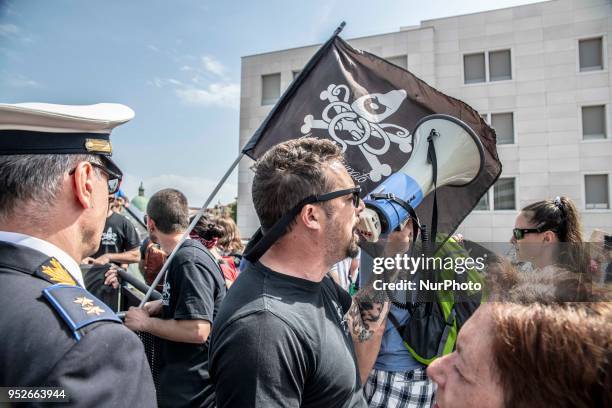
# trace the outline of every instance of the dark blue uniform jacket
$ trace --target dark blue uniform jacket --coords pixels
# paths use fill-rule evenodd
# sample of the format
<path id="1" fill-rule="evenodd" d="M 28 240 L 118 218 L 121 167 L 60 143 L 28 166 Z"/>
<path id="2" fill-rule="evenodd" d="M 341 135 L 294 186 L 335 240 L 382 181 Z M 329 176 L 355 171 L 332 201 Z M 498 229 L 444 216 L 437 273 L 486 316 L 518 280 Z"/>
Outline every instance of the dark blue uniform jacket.
<path id="1" fill-rule="evenodd" d="M 120 323 L 112 311 L 83 288 L 65 283 L 73 280 L 57 260 L 30 248 L 0 241 L 0 387 L 36 386 L 63 387 L 70 399 L 69 406 L 84 407 L 156 407 L 155 390 L 149 366 L 141 342 L 136 335 Z"/>

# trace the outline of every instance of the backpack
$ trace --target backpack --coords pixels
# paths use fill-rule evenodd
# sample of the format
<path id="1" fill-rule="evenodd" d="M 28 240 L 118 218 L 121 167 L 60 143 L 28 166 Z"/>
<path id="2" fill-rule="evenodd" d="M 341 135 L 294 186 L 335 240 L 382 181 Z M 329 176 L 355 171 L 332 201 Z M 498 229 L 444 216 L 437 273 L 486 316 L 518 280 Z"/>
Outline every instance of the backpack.
<path id="1" fill-rule="evenodd" d="M 153 282 L 157 276 L 163 265 L 167 257 L 166 253 L 161 249 L 159 245 L 149 241 L 146 248 L 145 252 L 144 261 L 144 278 L 146 283 L 150 286 Z M 161 283 L 157 286 L 156 290 L 161 291 L 163 288 L 163 284 Z"/>
<path id="2" fill-rule="evenodd" d="M 389 312 L 389 319 L 401 336 L 405 347 L 414 359 L 424 365 L 428 365 L 438 357 L 454 352 L 458 331 L 479 306 L 483 299 L 481 292 L 469 293 L 461 293 L 460 300 L 455 301 L 455 291 L 436 291 L 436 301 L 423 302 L 408 306 L 411 316 L 406 325 L 400 325 L 396 318 Z M 469 253 L 457 242 L 453 238 L 449 238 L 447 242 L 439 248 L 433 257 L 448 258 L 468 257 Z M 483 276 L 477 271 L 473 269 L 464 272 L 461 276 L 468 281 L 483 283 Z M 451 269 L 442 269 L 439 274 L 440 280 L 450 279 L 455 272 Z"/>

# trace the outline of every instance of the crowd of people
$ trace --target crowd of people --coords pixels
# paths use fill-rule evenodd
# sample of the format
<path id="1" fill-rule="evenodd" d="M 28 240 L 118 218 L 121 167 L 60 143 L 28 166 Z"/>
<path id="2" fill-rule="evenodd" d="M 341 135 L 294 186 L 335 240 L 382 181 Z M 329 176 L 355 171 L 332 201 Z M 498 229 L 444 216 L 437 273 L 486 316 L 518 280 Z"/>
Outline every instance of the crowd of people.
<path id="1" fill-rule="evenodd" d="M 328 140 L 302 138 L 275 145 L 254 164 L 252 197 L 262 230 L 244 247 L 235 223 L 230 219 L 203 215 L 192 228 L 186 196 L 176 189 L 162 189 L 149 198 L 145 220 L 148 236 L 142 243 L 128 220 L 120 214 L 121 198 L 116 195 L 123 174 L 109 157 L 108 135 L 112 128 L 130 119 L 130 112 L 117 105 L 102 112 L 81 110 L 78 115 L 50 105 L 34 108 L 4 107 L 5 130 L 0 130 L 0 190 L 10 193 L 0 195 L 0 295 L 6 302 L 0 322 L 5 338 L 0 347 L 0 387 L 52 386 L 65 388 L 73 406 L 192 407 L 587 407 L 612 406 L 612 309 L 604 275 L 610 268 L 610 241 L 605 235 L 596 255 L 584 240 L 578 210 L 567 196 L 544 200 L 522 207 L 509 234 L 517 259 L 491 256 L 484 271 L 469 270 L 464 279 L 486 283 L 483 291 L 460 297 L 455 293 L 437 293 L 434 299 L 394 301 L 389 293 L 373 288 L 372 257 L 404 254 L 417 248 L 411 220 L 371 251 L 361 246 L 357 228 L 364 204 L 337 145 Z M 117 268 L 137 262 L 146 284 L 151 285 L 172 253 L 172 258 L 158 287 L 162 297 L 126 311 L 123 325 L 110 308 L 86 290 L 89 273 L 101 273 L 105 285 L 118 287 Z M 146 332 L 160 339 L 160 377 L 156 392 L 141 342 L 132 332 Z M 455 234 L 432 256 L 464 258 L 474 254 L 467 239 Z M 41 144 L 41 134 L 52 140 L 41 148 L 30 149 Z M 386 279 L 402 279 L 395 270 Z M 91 266 L 84 275 L 78 263 Z M 114 265 L 99 272 L 98 265 Z M 81 139 L 97 138 L 94 144 Z"/>

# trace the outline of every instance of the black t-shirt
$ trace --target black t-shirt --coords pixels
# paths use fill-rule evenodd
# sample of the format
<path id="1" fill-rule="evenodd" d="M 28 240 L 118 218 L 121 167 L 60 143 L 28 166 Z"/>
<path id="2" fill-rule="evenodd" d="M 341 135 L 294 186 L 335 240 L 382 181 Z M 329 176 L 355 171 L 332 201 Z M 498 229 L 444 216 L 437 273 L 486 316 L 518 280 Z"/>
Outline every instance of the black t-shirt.
<path id="1" fill-rule="evenodd" d="M 249 265 L 232 286 L 215 321 L 211 336 L 210 373 L 216 389 L 217 407 L 320 407 L 324 408 L 345 407 L 365 407 L 353 345 L 346 322 L 343 317 L 351 302 L 350 296 L 327 276 L 320 282 L 314 282 L 275 272 L 258 263 Z"/>
<path id="2" fill-rule="evenodd" d="M 122 253 L 134 249 L 140 245 L 140 240 L 136 230 L 132 223 L 123 215 L 113 212 L 111 216 L 107 218 L 102 235 L 99 250 L 91 257 L 95 258 L 108 253 Z"/>
<path id="3" fill-rule="evenodd" d="M 169 267 L 164 285 L 162 318 L 180 320 L 206 320 L 213 323 L 226 292 L 224 280 L 219 266 L 209 252 L 198 241 L 186 240 L 178 250 Z M 177 407 L 205 407 L 214 406 L 214 389 L 210 381 L 208 371 L 208 357 L 209 341 L 203 344 L 184 343 L 162 340 L 160 379 L 160 406 Z"/>

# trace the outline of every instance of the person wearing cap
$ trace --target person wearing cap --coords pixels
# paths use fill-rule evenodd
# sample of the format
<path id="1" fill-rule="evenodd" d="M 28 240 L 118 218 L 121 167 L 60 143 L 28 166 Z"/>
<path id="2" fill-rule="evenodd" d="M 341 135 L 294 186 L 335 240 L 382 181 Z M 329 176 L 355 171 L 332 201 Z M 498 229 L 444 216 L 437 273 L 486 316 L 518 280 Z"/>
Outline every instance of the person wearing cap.
<path id="1" fill-rule="evenodd" d="M 3 340 L 0 345 L 0 387 L 61 387 L 72 406 L 111 406 L 151 407 L 156 405 L 155 391 L 150 370 L 142 344 L 136 335 L 126 328 L 109 308 L 84 289 L 83 277 L 77 262 L 97 251 L 108 208 L 108 196 L 118 190 L 123 174 L 110 158 L 112 151 L 109 136 L 113 128 L 131 119 L 134 114 L 130 108 L 116 104 L 100 104 L 88 106 L 71 106 L 35 103 L 0 104 L 0 242 L 0 297 L 3 303 L 0 324 Z"/>

